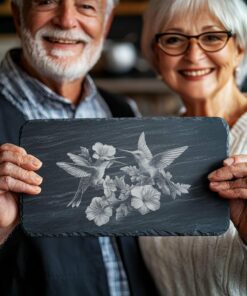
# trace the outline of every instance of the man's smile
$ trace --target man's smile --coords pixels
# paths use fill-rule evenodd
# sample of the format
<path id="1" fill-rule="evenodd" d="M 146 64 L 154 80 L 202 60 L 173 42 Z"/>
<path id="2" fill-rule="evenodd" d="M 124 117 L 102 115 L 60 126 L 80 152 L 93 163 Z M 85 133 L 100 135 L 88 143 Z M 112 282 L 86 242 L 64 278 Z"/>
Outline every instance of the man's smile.
<path id="1" fill-rule="evenodd" d="M 51 43 L 67 44 L 71 44 L 73 45 L 75 44 L 86 43 L 81 40 L 67 39 L 58 38 L 54 37 L 44 37 L 45 40 Z"/>

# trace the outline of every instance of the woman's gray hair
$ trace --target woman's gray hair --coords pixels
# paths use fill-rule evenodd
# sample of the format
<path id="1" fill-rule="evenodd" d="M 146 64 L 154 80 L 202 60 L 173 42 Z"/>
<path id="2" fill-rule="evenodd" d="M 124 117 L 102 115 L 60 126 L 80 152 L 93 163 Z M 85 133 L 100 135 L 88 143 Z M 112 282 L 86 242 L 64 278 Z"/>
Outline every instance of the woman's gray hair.
<path id="1" fill-rule="evenodd" d="M 119 2 L 119 0 L 105 0 L 107 1 L 106 14 L 107 18 L 109 16 L 112 10 Z M 11 0 L 11 2 L 12 2 L 17 5 L 17 6 L 22 7 L 23 3 L 24 0 Z"/>
<path id="2" fill-rule="evenodd" d="M 237 83 L 240 85 L 247 73 L 247 6 L 243 0 L 150 0 L 149 5 L 143 17 L 142 48 L 143 53 L 146 58 L 154 68 L 156 71 L 153 43 L 154 45 L 154 37 L 156 33 L 161 33 L 173 18 L 176 15 L 181 15 L 181 17 L 188 15 L 188 11 L 192 13 L 193 16 L 197 15 L 199 11 L 203 11 L 205 8 L 205 4 L 209 9 L 210 13 L 218 18 L 227 31 L 231 31 L 236 37 L 236 41 L 238 46 L 245 51 L 245 54 L 239 68 L 237 75 Z"/>

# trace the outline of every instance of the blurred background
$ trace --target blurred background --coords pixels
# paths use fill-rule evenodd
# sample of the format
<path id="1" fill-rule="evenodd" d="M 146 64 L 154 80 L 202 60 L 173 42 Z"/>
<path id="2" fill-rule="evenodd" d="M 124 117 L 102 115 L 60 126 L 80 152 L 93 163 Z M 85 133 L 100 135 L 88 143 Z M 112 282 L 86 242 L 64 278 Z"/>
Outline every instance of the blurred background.
<path id="1" fill-rule="evenodd" d="M 120 93 L 129 96 L 135 100 L 141 112 L 145 116 L 159 116 L 176 114 L 181 105 L 180 101 L 162 82 L 157 79 L 155 74 L 142 57 L 140 51 L 140 40 L 142 20 L 142 14 L 147 4 L 147 0 L 120 0 L 120 3 L 116 10 L 115 18 L 107 39 L 102 57 L 99 62 L 91 73 L 98 85 L 112 92 Z M 18 46 L 19 41 L 16 35 L 13 21 L 10 14 L 10 0 L 0 0 L 0 61 L 8 49 Z"/>
<path id="2" fill-rule="evenodd" d="M 162 82 L 157 79 L 156 75 L 142 57 L 140 50 L 140 43 L 142 20 L 142 14 L 147 4 L 148 0 L 120 0 L 120 3 L 116 10 L 115 18 L 107 39 L 102 57 L 91 73 L 98 85 L 112 92 L 120 93 L 129 96 L 135 100 L 141 112 L 145 116 L 165 116 L 176 115 L 181 107 L 181 100 L 165 86 Z M 10 0 L 0 0 L 0 61 L 8 49 L 18 46 L 19 41 L 15 33 L 14 23 L 10 14 Z"/>

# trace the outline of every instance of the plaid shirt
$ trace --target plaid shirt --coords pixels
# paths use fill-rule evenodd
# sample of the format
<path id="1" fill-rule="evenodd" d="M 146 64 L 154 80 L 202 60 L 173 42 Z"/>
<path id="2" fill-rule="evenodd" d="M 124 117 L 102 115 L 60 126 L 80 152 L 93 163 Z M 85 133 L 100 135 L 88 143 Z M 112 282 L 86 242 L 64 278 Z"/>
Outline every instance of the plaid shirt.
<path id="1" fill-rule="evenodd" d="M 5 97 L 9 101 L 24 115 L 26 119 L 41 119 L 86 118 L 98 118 L 113 117 L 108 106 L 97 91 L 96 87 L 91 78 L 87 76 L 84 82 L 84 90 L 82 99 L 78 106 L 75 106 L 67 99 L 58 95 L 39 81 L 31 77 L 19 68 L 18 63 L 20 56 L 20 50 L 11 50 L 5 57 L 0 66 L 0 91 Z M 109 288 L 111 296 L 126 296 L 130 295 L 127 279 L 121 259 L 114 245 L 113 240 L 108 237 L 100 237 L 99 240 L 107 275 Z"/>

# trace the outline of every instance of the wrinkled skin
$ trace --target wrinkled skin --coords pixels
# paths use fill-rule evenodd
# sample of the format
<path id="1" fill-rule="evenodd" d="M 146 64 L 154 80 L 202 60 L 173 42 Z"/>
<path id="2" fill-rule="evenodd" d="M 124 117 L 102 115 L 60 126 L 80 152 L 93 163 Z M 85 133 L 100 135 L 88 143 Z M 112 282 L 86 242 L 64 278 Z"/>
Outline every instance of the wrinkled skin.
<path id="1" fill-rule="evenodd" d="M 233 156 L 224 161 L 224 166 L 211 173 L 208 177 L 210 182 L 210 189 L 218 193 L 222 198 L 229 199 L 230 203 L 230 209 L 231 219 L 235 226 L 238 230 L 239 234 L 245 243 L 247 243 L 247 155 L 240 155 L 236 156 Z"/>

